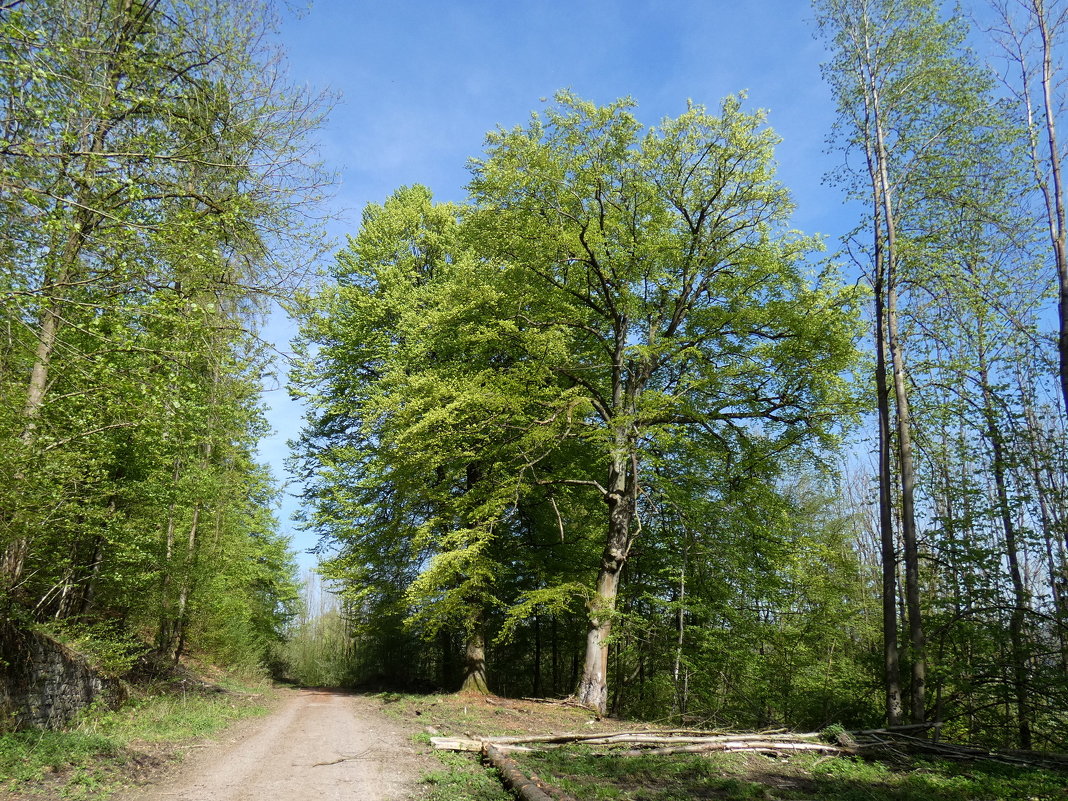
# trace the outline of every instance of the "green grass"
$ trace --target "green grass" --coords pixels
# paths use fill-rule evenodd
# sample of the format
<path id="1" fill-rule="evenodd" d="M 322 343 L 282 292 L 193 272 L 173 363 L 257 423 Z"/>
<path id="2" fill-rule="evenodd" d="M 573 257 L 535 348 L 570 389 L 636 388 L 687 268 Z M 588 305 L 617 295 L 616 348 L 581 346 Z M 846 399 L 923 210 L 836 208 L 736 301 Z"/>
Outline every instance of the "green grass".
<path id="1" fill-rule="evenodd" d="M 586 801 L 688 801 L 695 798 L 722 799 L 726 801 L 745 801 L 775 798 L 764 785 L 733 775 L 735 768 L 731 758 L 688 755 L 623 757 L 601 754 L 577 747 L 532 753 L 516 753 L 511 755 L 528 775 L 535 774 L 544 781 Z"/>
<path id="2" fill-rule="evenodd" d="M 443 764 L 442 770 L 429 772 L 423 776 L 422 782 L 426 793 L 419 797 L 424 801 L 512 801 L 513 797 L 504 789 L 497 771 L 483 766 L 477 753 L 438 751 L 434 752 Z"/>
<path id="3" fill-rule="evenodd" d="M 190 694 L 183 696 L 159 696 L 131 701 L 117 712 L 107 712 L 89 717 L 78 726 L 80 731 L 99 733 L 123 745 L 136 741 L 151 742 L 178 741 L 212 734 L 232 720 L 264 714 L 269 710 L 264 703 L 254 703 L 226 694 L 207 696 Z"/>
<path id="4" fill-rule="evenodd" d="M 234 719 L 265 714 L 269 709 L 263 700 L 225 694 L 209 695 L 187 694 L 154 696 L 134 699 L 117 711 L 90 710 L 68 731 L 28 731 L 0 735 L 0 790 L 44 798 L 100 800 L 126 785 L 131 777 L 147 765 L 163 761 L 159 754 L 168 745 L 212 734 Z"/>
<path id="5" fill-rule="evenodd" d="M 1038 769 L 1013 767 L 989 762 L 964 763 L 918 760 L 906 768 L 896 768 L 883 763 L 844 759 L 834 759 L 815 764 L 811 772 L 820 789 L 819 799 L 841 799 L 845 801 L 927 801 L 971 801 L 975 799 L 1003 799 L 1007 801 L 1043 801 L 1068 798 L 1068 775 Z"/>
<path id="6" fill-rule="evenodd" d="M 584 801 L 687 801 L 694 798 L 739 801 L 785 799 L 820 801 L 1049 801 L 1068 798 L 1068 776 L 1041 770 L 1016 768 L 989 763 L 962 764 L 919 760 L 900 766 L 854 759 L 800 756 L 782 760 L 753 755 L 685 755 L 625 757 L 574 748 L 512 754 L 527 774 L 537 774 L 541 779 Z"/>
<path id="7" fill-rule="evenodd" d="M 0 736 L 0 778 L 7 789 L 15 789 L 19 785 L 40 780 L 47 774 L 63 770 L 71 766 L 87 767 L 103 760 L 111 760 L 120 756 L 121 748 L 106 737 L 75 732 L 27 731 Z"/>

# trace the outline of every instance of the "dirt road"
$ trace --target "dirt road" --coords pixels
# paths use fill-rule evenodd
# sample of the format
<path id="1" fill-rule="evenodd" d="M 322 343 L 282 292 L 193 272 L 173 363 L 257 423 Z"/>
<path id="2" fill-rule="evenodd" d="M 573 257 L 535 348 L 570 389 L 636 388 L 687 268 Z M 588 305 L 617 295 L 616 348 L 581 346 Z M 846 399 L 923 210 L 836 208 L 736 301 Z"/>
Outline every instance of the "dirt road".
<path id="1" fill-rule="evenodd" d="M 122 796 L 123 801 L 308 801 L 312 799 L 344 799 L 348 801 L 391 801 L 410 797 L 425 766 L 402 727 L 382 715 L 380 704 L 374 699 L 322 690 L 298 690 L 268 717 L 244 724 L 221 736 L 218 743 L 192 752 L 175 774 L 150 788 Z"/>

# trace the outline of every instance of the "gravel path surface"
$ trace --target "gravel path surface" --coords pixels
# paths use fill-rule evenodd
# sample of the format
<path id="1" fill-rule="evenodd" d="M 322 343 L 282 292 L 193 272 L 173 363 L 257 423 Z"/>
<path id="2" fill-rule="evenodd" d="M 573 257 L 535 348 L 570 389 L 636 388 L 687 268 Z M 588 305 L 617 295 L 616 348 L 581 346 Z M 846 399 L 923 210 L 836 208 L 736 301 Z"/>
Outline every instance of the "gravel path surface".
<path id="1" fill-rule="evenodd" d="M 348 801 L 391 801 L 410 798 L 425 766 L 401 725 L 382 716 L 380 703 L 372 699 L 328 690 L 299 690 L 268 717 L 234 728 L 209 747 L 193 751 L 174 774 L 154 786 L 123 796 L 121 801 L 305 801 L 342 798 Z"/>

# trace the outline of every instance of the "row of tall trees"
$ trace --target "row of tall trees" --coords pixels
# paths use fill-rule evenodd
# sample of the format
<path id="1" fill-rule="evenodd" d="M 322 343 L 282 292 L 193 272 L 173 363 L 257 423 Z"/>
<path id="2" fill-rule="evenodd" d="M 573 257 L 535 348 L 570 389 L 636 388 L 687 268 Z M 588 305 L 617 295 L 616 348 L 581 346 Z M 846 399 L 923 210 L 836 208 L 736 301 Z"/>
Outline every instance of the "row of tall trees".
<path id="1" fill-rule="evenodd" d="M 324 178 L 306 158 L 306 135 L 317 125 L 316 99 L 284 88 L 267 41 L 273 14 L 268 4 L 187 0 L 78 0 L 4 4 L 0 11 L 0 214 L 0 302 L 3 306 L 0 377 L 0 603 L 14 621 L 120 641 L 147 640 L 170 659 L 194 644 L 227 659 L 257 661 L 278 632 L 296 593 L 291 557 L 275 526 L 273 480 L 255 458 L 255 442 L 266 431 L 258 393 L 269 361 L 255 334 L 256 320 L 274 291 L 293 283 L 299 234 L 311 232 L 303 203 L 313 201 Z"/>
<path id="2" fill-rule="evenodd" d="M 773 177 L 773 135 L 740 98 L 728 98 L 714 115 L 697 106 L 650 129 L 638 123 L 627 100 L 600 108 L 566 93 L 526 126 L 491 133 L 462 205 L 434 203 L 428 189 L 407 186 L 365 212 L 362 227 L 339 257 L 330 286 L 298 303 L 305 356 L 292 381 L 311 409 L 294 462 L 307 484 L 306 524 L 325 538 L 326 574 L 340 582 L 364 677 L 381 675 L 520 694 L 569 693 L 597 709 L 702 717 L 732 724 L 938 721 L 950 735 L 1027 747 L 1065 742 L 1068 531 L 1065 527 L 1065 216 L 1057 130 L 1060 38 L 1068 9 L 1047 0 L 995 1 L 970 22 L 936 0 L 816 0 L 816 24 L 830 51 L 824 72 L 840 112 L 833 140 L 846 157 L 832 180 L 862 213 L 843 250 L 867 291 L 844 287 L 811 240 L 788 230 L 789 196 Z M 835 470 L 837 437 L 859 416 L 854 454 L 872 453 Z"/>
<path id="3" fill-rule="evenodd" d="M 977 15 L 983 26 L 974 28 L 931 1 L 831 0 L 816 3 L 819 27 L 833 52 L 825 72 L 841 112 L 836 134 L 848 156 L 838 176 L 847 195 L 868 208 L 848 247 L 872 291 L 878 447 L 876 524 L 882 568 L 885 713 L 889 723 L 943 721 L 972 735 L 1002 737 L 1011 729 L 1019 746 L 1030 749 L 1040 728 L 1044 744 L 1064 737 L 1065 680 L 1063 587 L 1066 578 L 1063 479 L 1065 355 L 1063 205 L 1057 137 L 1056 58 L 1066 7 L 1037 0 L 994 3 Z M 968 36 L 1001 59 L 1002 84 L 966 45 Z"/>

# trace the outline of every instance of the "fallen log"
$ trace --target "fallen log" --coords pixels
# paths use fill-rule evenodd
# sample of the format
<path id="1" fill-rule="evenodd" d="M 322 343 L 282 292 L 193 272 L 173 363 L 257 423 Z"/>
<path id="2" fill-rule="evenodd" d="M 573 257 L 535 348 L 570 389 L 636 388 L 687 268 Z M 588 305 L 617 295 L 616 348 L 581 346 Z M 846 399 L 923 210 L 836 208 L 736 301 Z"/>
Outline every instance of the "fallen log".
<path id="1" fill-rule="evenodd" d="M 538 743 L 554 744 L 563 743 L 576 743 L 592 745 L 599 745 L 621 743 L 643 743 L 668 745 L 677 743 L 718 742 L 732 740 L 747 740 L 819 741 L 820 737 L 817 733 L 780 734 L 776 733 L 755 733 L 751 734 L 699 732 L 691 731 L 668 731 L 641 731 L 582 733 L 568 733 L 545 735 L 515 736 L 497 736 L 482 738 L 486 742 L 511 745 Z"/>
<path id="2" fill-rule="evenodd" d="M 462 751 L 469 751 L 480 752 L 483 748 L 483 742 L 479 740 L 460 738 L 454 738 L 437 736 L 429 738 L 431 743 L 435 749 L 439 750 Z"/>
<path id="3" fill-rule="evenodd" d="M 714 742 L 704 742 L 687 745 L 669 746 L 647 749 L 633 749 L 617 753 L 624 756 L 666 755 L 682 753 L 699 753 L 748 751 L 767 754 L 780 755 L 786 752 L 799 752 L 804 751 L 832 755 L 853 755 L 855 750 L 827 744 L 808 742 L 796 742 L 784 740 L 754 740 L 746 739 Z"/>
<path id="4" fill-rule="evenodd" d="M 1062 755 L 1054 754 L 1045 755 L 1040 752 L 1000 751 L 973 746 L 948 743 L 943 741 L 937 742 L 896 731 L 878 731 L 872 730 L 864 734 L 857 747 L 881 749 L 903 755 L 907 753 L 933 755 L 945 759 L 963 761 L 985 761 L 1014 766 L 1036 767 L 1064 771 L 1068 766 Z"/>
<path id="5" fill-rule="evenodd" d="M 497 769 L 505 783 L 517 796 L 522 801 L 576 801 L 558 790 L 526 776 L 519 767 L 516 762 L 505 755 L 495 746 L 487 743 L 482 751 L 485 758 Z"/>
<path id="6" fill-rule="evenodd" d="M 679 732 L 668 730 L 662 731 L 642 731 L 559 733 L 543 735 L 509 736 L 496 736 L 484 738 L 487 742 L 513 744 L 540 743 L 560 743 L 583 742 L 611 737 L 640 736 L 699 734 L 708 735 L 708 732 Z"/>
<path id="7" fill-rule="evenodd" d="M 763 741 L 806 743 L 819 743 L 819 735 L 814 733 L 792 734 L 706 734 L 702 736 L 672 733 L 660 734 L 649 732 L 618 732 L 614 733 L 572 733 L 545 735 L 513 736 L 496 736 L 480 738 L 431 737 L 431 744 L 438 750 L 471 751 L 481 751 L 484 744 L 493 744 L 503 751 L 516 750 L 535 750 L 526 746 L 537 745 L 548 748 L 567 744 L 598 745 L 635 745 L 676 746 L 730 742 Z"/>
<path id="8" fill-rule="evenodd" d="M 489 741 L 461 738 L 439 737 L 430 737 L 431 743 L 436 750 L 442 750 L 472 752 L 481 752 Z M 528 751 L 538 750 L 533 748 L 505 743 L 494 743 L 501 752 Z"/>
<path id="9" fill-rule="evenodd" d="M 722 751 L 747 751 L 779 755 L 791 752 L 813 752 L 831 755 L 854 755 L 879 750 L 905 757 L 905 751 L 934 755 L 953 760 L 983 760 L 1018 766 L 1022 765 L 1060 770 L 1066 769 L 1065 755 L 1014 751 L 992 751 L 977 747 L 932 741 L 906 732 L 937 728 L 941 723 L 929 723 L 847 732 L 851 738 L 835 745 L 822 742 L 820 735 L 815 733 L 784 734 L 769 732 L 746 734 L 715 733 L 692 730 L 669 730 L 567 733 L 539 735 L 474 738 L 432 737 L 430 742 L 438 749 L 464 751 L 482 751 L 490 745 L 499 753 L 557 748 L 572 744 L 607 747 L 616 746 L 649 746 L 616 751 L 621 756 L 660 755 Z"/>

